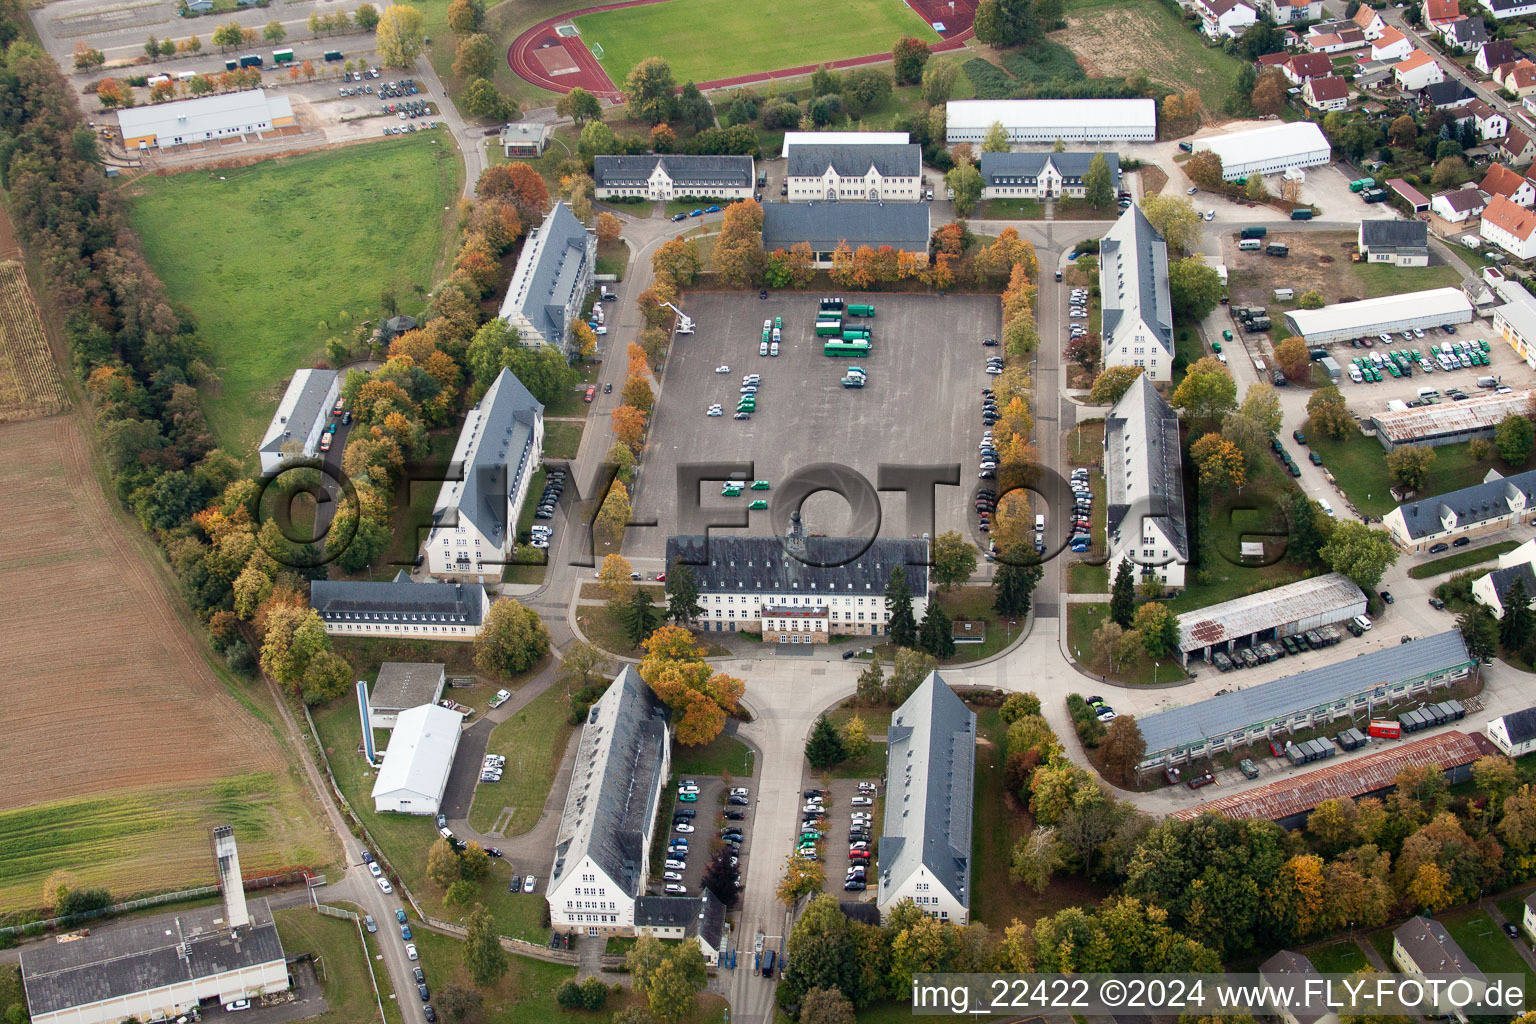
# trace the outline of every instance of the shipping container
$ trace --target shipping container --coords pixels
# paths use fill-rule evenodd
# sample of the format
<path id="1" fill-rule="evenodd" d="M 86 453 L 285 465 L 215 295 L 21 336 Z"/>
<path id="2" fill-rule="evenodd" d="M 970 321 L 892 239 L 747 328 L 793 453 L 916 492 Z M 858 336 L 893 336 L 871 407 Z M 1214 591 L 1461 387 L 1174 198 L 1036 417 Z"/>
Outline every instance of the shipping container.
<path id="1" fill-rule="evenodd" d="M 1400 723 L 1389 720 L 1371 720 L 1368 726 L 1367 732 L 1370 737 L 1394 739 L 1400 738 L 1402 732 Z"/>
<path id="2" fill-rule="evenodd" d="M 1462 720 L 1466 714 L 1466 709 L 1459 700 L 1454 699 L 1444 702 L 1442 706 L 1446 708 L 1453 720 Z"/>
<path id="3" fill-rule="evenodd" d="M 1368 742 L 1368 738 L 1358 730 L 1353 728 L 1349 728 L 1340 732 L 1335 738 L 1335 742 L 1344 750 L 1351 751 L 1359 748 Z"/>
<path id="4" fill-rule="evenodd" d="M 1429 723 L 1423 715 L 1418 710 L 1413 710 L 1401 715 L 1399 721 L 1404 733 L 1413 733 L 1426 728 Z"/>

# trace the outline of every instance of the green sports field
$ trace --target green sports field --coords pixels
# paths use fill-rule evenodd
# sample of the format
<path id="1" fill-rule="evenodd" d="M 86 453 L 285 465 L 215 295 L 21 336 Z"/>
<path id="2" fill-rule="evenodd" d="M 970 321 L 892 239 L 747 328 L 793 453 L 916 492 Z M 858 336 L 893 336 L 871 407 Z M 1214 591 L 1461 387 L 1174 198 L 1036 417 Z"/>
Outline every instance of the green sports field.
<path id="1" fill-rule="evenodd" d="M 733 0 L 671 0 L 665 3 L 644 5 L 582 16 L 574 20 L 589 47 L 596 41 L 605 53 L 601 65 L 620 88 L 630 68 L 646 57 L 660 56 L 668 61 L 677 82 L 704 82 L 891 51 L 898 38 L 906 34 L 935 44 L 940 37 L 902 0 L 848 0 L 834 5 L 815 0 L 786 0 L 766 6 Z"/>

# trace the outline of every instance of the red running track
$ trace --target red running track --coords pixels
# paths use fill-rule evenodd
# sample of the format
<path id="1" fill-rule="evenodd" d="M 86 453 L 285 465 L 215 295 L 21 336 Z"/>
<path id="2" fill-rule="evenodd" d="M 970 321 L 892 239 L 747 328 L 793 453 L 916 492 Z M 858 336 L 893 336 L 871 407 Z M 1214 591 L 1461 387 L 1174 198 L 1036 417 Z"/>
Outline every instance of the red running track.
<path id="1" fill-rule="evenodd" d="M 560 37 L 554 27 L 582 15 L 666 1 L 662 0 L 624 0 L 566 13 L 539 23 L 522 33 L 510 46 L 507 57 L 509 65 L 517 75 L 532 84 L 551 91 L 566 93 L 577 87 L 584 88 L 601 98 L 615 102 L 622 100 L 622 94 L 579 36 Z M 977 0 L 955 0 L 952 12 L 949 0 L 906 0 L 907 4 L 927 22 L 944 21 L 946 29 L 941 42 L 930 47 L 933 53 L 958 51 L 972 35 Z M 698 83 L 698 88 L 703 91 L 806 76 L 823 66 L 842 69 L 891 61 L 891 53 L 881 53 L 740 76 Z M 556 76 L 545 71 L 536 52 L 552 43 L 561 44 L 579 70 Z"/>

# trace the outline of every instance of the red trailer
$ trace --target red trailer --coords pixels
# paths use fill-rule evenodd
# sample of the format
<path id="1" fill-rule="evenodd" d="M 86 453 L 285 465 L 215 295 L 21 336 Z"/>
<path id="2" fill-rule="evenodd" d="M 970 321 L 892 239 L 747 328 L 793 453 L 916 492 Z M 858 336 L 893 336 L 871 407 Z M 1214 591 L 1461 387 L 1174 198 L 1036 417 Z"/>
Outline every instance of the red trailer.
<path id="1" fill-rule="evenodd" d="M 1386 738 L 1397 739 L 1401 737 L 1401 726 L 1397 721 L 1385 720 L 1372 720 L 1369 724 L 1367 731 L 1370 736 L 1377 738 Z"/>

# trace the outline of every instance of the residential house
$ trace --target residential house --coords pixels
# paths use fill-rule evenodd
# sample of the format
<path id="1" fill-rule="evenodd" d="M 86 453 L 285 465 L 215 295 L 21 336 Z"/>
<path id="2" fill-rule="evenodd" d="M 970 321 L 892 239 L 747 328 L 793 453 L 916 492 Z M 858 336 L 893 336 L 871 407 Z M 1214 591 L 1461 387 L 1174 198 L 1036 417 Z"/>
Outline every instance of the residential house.
<path id="1" fill-rule="evenodd" d="M 1361 29 L 1367 41 L 1373 41 L 1379 38 L 1389 27 L 1380 11 L 1362 2 L 1353 19 L 1354 23 Z"/>
<path id="2" fill-rule="evenodd" d="M 1414 49 L 1412 44 L 1404 34 L 1394 27 L 1388 26 L 1377 39 L 1372 42 L 1371 59 L 1378 61 L 1396 61 L 1407 57 Z"/>
<path id="3" fill-rule="evenodd" d="M 1488 39 L 1485 23 L 1482 18 L 1478 16 L 1455 21 L 1441 28 L 1440 34 L 1446 45 L 1452 48 L 1460 47 L 1463 53 L 1475 53 Z"/>
<path id="4" fill-rule="evenodd" d="M 893 714 L 887 734 L 887 763 L 884 819 L 879 847 L 877 905 L 884 920 L 901 903 L 910 902 L 930 916 L 962 927 L 969 922 L 976 729 L 977 716 L 934 670 Z"/>
<path id="5" fill-rule="evenodd" d="M 510 369 L 503 368 L 477 404 L 467 412 L 450 464 L 460 470 L 441 483 L 425 548 L 430 573 L 443 579 L 483 583 L 498 583 L 514 551 L 518 517 L 541 461 L 545 410 Z"/>
<path id="6" fill-rule="evenodd" d="M 1360 223 L 1357 235 L 1357 247 L 1367 263 L 1387 263 L 1401 267 L 1421 267 L 1429 264 L 1428 225 L 1418 220 L 1365 220 Z"/>
<path id="7" fill-rule="evenodd" d="M 1514 165 L 1528 165 L 1536 155 L 1536 144 L 1523 130 L 1510 126 L 1498 147 L 1498 157 Z"/>
<path id="8" fill-rule="evenodd" d="M 470 642 L 479 632 L 491 605 L 484 586 L 469 584 L 413 582 L 404 569 L 391 581 L 341 581 L 315 580 L 310 583 L 310 605 L 319 615 L 328 634 L 355 637 L 386 637 Z"/>
<path id="9" fill-rule="evenodd" d="M 1525 594 L 1524 604 L 1528 609 L 1536 597 L 1536 540 L 1528 540 L 1513 550 L 1498 556 L 1496 569 L 1485 573 L 1473 582 L 1472 595 L 1474 600 L 1488 608 L 1496 619 L 1502 620 L 1510 605 L 1511 591 L 1518 581 Z"/>
<path id="10" fill-rule="evenodd" d="M 1488 197 L 1477 188 L 1469 186 L 1436 194 L 1431 200 L 1431 211 L 1443 221 L 1449 224 L 1463 224 L 1481 215 L 1488 202 Z"/>
<path id="11" fill-rule="evenodd" d="M 1509 757 L 1521 757 L 1536 750 L 1536 706 L 1505 714 L 1490 722 L 1487 729 L 1488 738 Z M 1524 916 L 1526 931 L 1536 934 L 1532 924 L 1531 899 L 1536 899 L 1536 893 L 1528 901 Z"/>
<path id="12" fill-rule="evenodd" d="M 1347 109 L 1350 92 L 1348 84 L 1344 79 L 1331 75 L 1326 77 L 1309 79 L 1303 88 L 1303 97 L 1308 106 L 1320 111 L 1335 111 Z"/>
<path id="13" fill-rule="evenodd" d="M 330 416 L 339 393 L 340 376 L 334 369 L 301 369 L 294 374 L 259 446 L 259 455 L 262 474 L 275 475 L 286 461 L 314 458 L 318 455 L 321 440 L 334 421 Z"/>
<path id="14" fill-rule="evenodd" d="M 1424 0 L 1422 7 L 1422 19 L 1425 27 L 1438 31 L 1448 25 L 1467 19 L 1459 10 L 1459 0 Z"/>
<path id="15" fill-rule="evenodd" d="M 1080 198 L 1085 194 L 1084 178 L 1094 158 L 1102 154 L 1110 174 L 1110 186 L 1117 194 L 1121 186 L 1121 175 L 1117 153 L 1070 152 L 1056 153 L 1045 152 L 1019 153 L 981 153 L 980 170 L 983 181 L 982 198 L 1019 198 L 1042 199 L 1067 197 Z"/>
<path id="16" fill-rule="evenodd" d="M 597 238 L 561 200 L 525 239 L 498 316 L 518 330 L 524 345 L 541 344 L 561 349 L 568 357 L 574 355 L 571 331 L 592 284 L 596 260 Z"/>
<path id="17" fill-rule="evenodd" d="M 1170 381 L 1174 354 L 1166 243 L 1146 218 L 1138 205 L 1130 206 L 1101 240 L 1099 271 L 1102 307 L 1102 348 L 1104 365 L 1141 366 L 1152 381 Z"/>
<path id="18" fill-rule="evenodd" d="M 1493 40 L 1483 44 L 1479 49 L 1474 60 L 1474 67 L 1483 74 L 1491 76 L 1494 70 L 1501 65 L 1515 60 L 1520 56 L 1511 40 Z"/>
<path id="19" fill-rule="evenodd" d="M 1476 133 L 1480 141 L 1488 141 L 1504 138 L 1508 133 L 1509 127 L 1508 118 L 1482 99 L 1477 99 L 1465 109 L 1473 119 Z"/>
<path id="20" fill-rule="evenodd" d="M 1473 999 L 1479 998 L 1486 987 L 1486 980 L 1477 966 L 1461 949 L 1440 922 L 1432 918 L 1414 916 L 1394 930 L 1392 962 L 1401 970 L 1420 979 L 1433 978 L 1442 983 L 1440 987 L 1428 990 L 1433 1005 L 1443 1015 L 1453 1015 L 1463 1022 L 1467 1019 L 1460 1006 L 1453 1003 L 1447 992 L 1452 981 L 1462 983 Z M 1467 999 L 1465 993 L 1458 998 Z"/>
<path id="21" fill-rule="evenodd" d="M 791 146 L 787 169 L 788 198 L 791 203 L 824 200 L 831 202 L 865 201 L 874 202 L 918 202 L 921 198 L 921 147 L 915 144 L 895 145 L 808 145 Z"/>
<path id="22" fill-rule="evenodd" d="M 1469 105 L 1477 98 L 1475 92 L 1459 81 L 1452 79 L 1429 85 L 1421 91 L 1420 100 L 1421 104 L 1426 110 L 1457 109 Z"/>
<path id="23" fill-rule="evenodd" d="M 1272 20 L 1281 25 L 1319 20 L 1322 16 L 1322 0 L 1268 0 L 1269 12 Z"/>
<path id="24" fill-rule="evenodd" d="M 1407 553 L 1421 553 L 1437 543 L 1449 543 L 1461 537 L 1482 538 L 1536 522 L 1536 470 L 1488 480 L 1456 491 L 1424 497 L 1405 503 L 1390 511 L 1383 517 L 1382 524 L 1395 545 Z"/>
<path id="25" fill-rule="evenodd" d="M 1526 17 L 1536 13 L 1536 0 L 1478 0 L 1496 20 L 1504 21 L 1513 18 Z"/>
<path id="26" fill-rule="evenodd" d="M 1317 968 L 1305 955 L 1282 949 L 1260 965 L 1259 971 L 1263 983 L 1273 988 L 1287 987 L 1304 993 L 1313 978 L 1321 979 Z M 1281 1000 L 1270 1006 L 1269 1010 L 1285 1024 L 1339 1024 L 1338 1013 L 1330 1009 L 1310 1009 L 1310 1000 L 1305 999 L 1299 1001 Z"/>
<path id="27" fill-rule="evenodd" d="M 1494 70 L 1493 79 L 1504 89 L 1522 98 L 1536 93 L 1536 64 L 1527 59 L 1523 58 L 1500 65 Z"/>
<path id="28" fill-rule="evenodd" d="M 1200 16 L 1203 32 L 1211 39 L 1222 39 L 1240 36 L 1246 29 L 1257 21 L 1258 13 L 1256 5 L 1248 0 L 1193 0 L 1192 9 Z"/>
<path id="29" fill-rule="evenodd" d="M 1351 22 L 1334 22 L 1327 29 L 1320 25 L 1313 26 L 1303 40 L 1303 43 L 1311 52 L 1330 55 L 1366 46 L 1366 38 L 1360 28 Z"/>
<path id="30" fill-rule="evenodd" d="M 717 966 L 727 930 L 725 906 L 705 887 L 698 896 L 641 896 L 634 902 L 635 935 L 651 935 L 663 940 L 694 940 L 699 946 L 707 965 Z"/>
<path id="31" fill-rule="evenodd" d="M 636 934 L 636 902 L 644 894 L 652 844 L 656 839 L 659 809 L 670 766 L 670 733 L 667 710 L 633 666 L 625 666 L 585 717 L 557 836 L 547 895 L 551 928 L 561 933 L 595 937 Z"/>
<path id="32" fill-rule="evenodd" d="M 1491 196 L 1502 196 L 1522 207 L 1529 209 L 1536 205 L 1536 184 L 1526 177 L 1502 164 L 1495 163 L 1491 165 L 1478 187 Z"/>
<path id="33" fill-rule="evenodd" d="M 1294 54 L 1280 68 L 1291 85 L 1301 85 L 1310 79 L 1332 75 L 1332 62 L 1325 54 L 1317 53 Z"/>
<path id="34" fill-rule="evenodd" d="M 1410 55 L 1397 64 L 1394 70 L 1394 78 L 1399 89 L 1406 93 L 1412 93 L 1434 84 L 1444 82 L 1444 72 L 1436 60 L 1424 51 L 1414 50 Z"/>
<path id="35" fill-rule="evenodd" d="M 1269 68 L 1281 68 L 1290 58 L 1292 54 L 1282 50 L 1278 52 L 1260 55 L 1254 62 L 1259 73 Z"/>
<path id="36" fill-rule="evenodd" d="M 1480 234 L 1483 239 L 1498 246 L 1515 258 L 1523 260 L 1536 256 L 1536 211 L 1519 205 L 1502 196 L 1494 196 L 1481 214 Z"/>
<path id="37" fill-rule="evenodd" d="M 620 156 L 600 155 L 594 158 L 594 194 L 597 199 L 638 198 L 654 201 L 668 201 L 684 197 L 736 200 L 752 199 L 756 182 L 752 156 L 717 155 L 649 154 Z"/>
<path id="38" fill-rule="evenodd" d="M 1108 557 L 1107 566 L 1112 579 L 1121 561 L 1130 561 L 1138 582 L 1155 577 L 1164 588 L 1182 589 L 1190 554 L 1189 535 L 1186 523 L 1177 414 L 1158 392 L 1151 377 L 1145 373 L 1137 378 L 1105 418 L 1105 450 Z"/>

